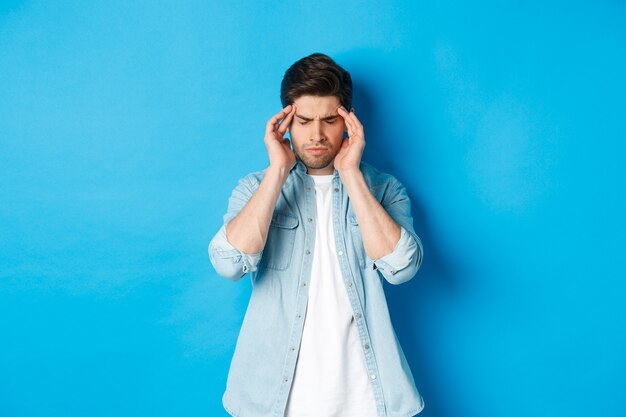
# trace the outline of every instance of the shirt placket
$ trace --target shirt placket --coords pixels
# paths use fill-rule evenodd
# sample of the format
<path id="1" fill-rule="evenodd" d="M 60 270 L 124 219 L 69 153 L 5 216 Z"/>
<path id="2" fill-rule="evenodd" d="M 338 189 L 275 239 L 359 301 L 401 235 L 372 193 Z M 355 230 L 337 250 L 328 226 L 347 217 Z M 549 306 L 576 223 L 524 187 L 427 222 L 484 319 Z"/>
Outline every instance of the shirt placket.
<path id="1" fill-rule="evenodd" d="M 294 374 L 304 325 L 305 314 L 308 302 L 308 291 L 311 273 L 313 254 L 313 250 L 315 242 L 315 230 L 317 219 L 313 184 L 313 180 L 304 175 L 296 179 L 304 182 L 304 208 L 303 212 L 306 221 L 300 223 L 304 225 L 305 241 L 301 272 L 298 278 L 298 286 L 296 300 L 296 307 L 294 313 L 294 318 L 289 340 L 289 346 L 283 368 L 282 379 L 275 407 L 275 417 L 283 417 L 285 411 Z"/>
<path id="2" fill-rule="evenodd" d="M 366 367 L 375 398 L 378 417 L 385 417 L 386 415 L 383 392 L 375 358 L 369 333 L 360 301 L 356 289 L 355 278 L 348 263 L 345 241 L 344 229 L 340 223 L 340 209 L 344 198 L 344 188 L 335 170 L 335 175 L 333 179 L 333 206 L 332 211 L 335 241 L 340 268 L 347 293 L 353 312 L 358 331 L 361 346 L 365 359 Z"/>

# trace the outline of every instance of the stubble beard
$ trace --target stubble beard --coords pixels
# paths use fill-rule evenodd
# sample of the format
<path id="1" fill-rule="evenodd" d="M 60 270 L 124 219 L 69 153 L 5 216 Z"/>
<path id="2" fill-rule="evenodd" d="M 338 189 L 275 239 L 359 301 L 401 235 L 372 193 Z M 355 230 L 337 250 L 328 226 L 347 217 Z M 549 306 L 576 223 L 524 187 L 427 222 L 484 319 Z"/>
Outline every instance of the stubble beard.
<path id="1" fill-rule="evenodd" d="M 332 163 L 336 155 L 335 153 L 329 152 L 325 154 L 317 156 L 311 155 L 306 154 L 305 150 L 302 154 L 297 150 L 293 150 L 296 156 L 307 168 L 314 169 L 321 169 L 326 167 Z"/>

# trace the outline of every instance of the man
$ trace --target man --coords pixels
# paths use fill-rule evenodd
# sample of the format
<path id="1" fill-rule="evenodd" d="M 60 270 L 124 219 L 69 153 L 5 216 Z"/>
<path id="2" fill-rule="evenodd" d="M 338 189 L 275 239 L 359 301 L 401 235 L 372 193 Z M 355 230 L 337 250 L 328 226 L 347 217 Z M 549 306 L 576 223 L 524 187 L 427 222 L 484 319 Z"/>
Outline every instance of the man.
<path id="1" fill-rule="evenodd" d="M 209 245 L 209 255 L 217 273 L 235 282 L 250 272 L 252 291 L 231 364 L 222 404 L 231 415 L 241 417 L 410 417 L 420 412 L 424 405 L 391 323 L 383 289 L 383 280 L 399 285 L 414 276 L 422 262 L 422 245 L 413 228 L 409 199 L 403 185 L 392 176 L 381 172 L 361 160 L 365 144 L 363 128 L 352 107 L 352 84 L 350 75 L 325 54 L 313 54 L 294 63 L 286 72 L 281 85 L 281 100 L 284 108 L 267 122 L 264 142 L 271 162 L 265 170 L 251 173 L 239 181 L 230 198 L 224 223 Z M 291 141 L 283 137 L 289 131 Z"/>

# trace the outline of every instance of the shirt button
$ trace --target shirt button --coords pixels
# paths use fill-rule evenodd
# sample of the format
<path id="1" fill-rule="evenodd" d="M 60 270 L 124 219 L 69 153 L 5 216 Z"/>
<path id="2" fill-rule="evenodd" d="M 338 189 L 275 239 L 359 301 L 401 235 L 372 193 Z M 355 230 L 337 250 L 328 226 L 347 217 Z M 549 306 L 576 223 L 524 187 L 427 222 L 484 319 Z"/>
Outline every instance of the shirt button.
<path id="1" fill-rule="evenodd" d="M 306 255 L 308 255 L 310 254 L 310 250 L 306 250 L 305 254 L 306 252 Z"/>
<path id="2" fill-rule="evenodd" d="M 292 346 L 291 349 L 291 351 L 295 351 L 295 347 Z"/>
<path id="3" fill-rule="evenodd" d="M 349 282 L 348 285 L 350 287 L 352 287 L 352 282 Z"/>
<path id="4" fill-rule="evenodd" d="M 288 382 L 288 379 L 286 378 L 284 378 L 284 382 Z"/>
<path id="5" fill-rule="evenodd" d="M 376 378 L 376 375 L 374 374 L 373 374 L 369 377 L 373 380 L 377 379 Z"/>
<path id="6" fill-rule="evenodd" d="M 308 218 L 308 222 L 312 222 L 312 218 Z"/>
<path id="7" fill-rule="evenodd" d="M 311 191 L 311 188 L 310 187 L 306 187 L 306 191 Z"/>
<path id="8" fill-rule="evenodd" d="M 390 272 L 392 275 L 395 275 L 396 271 L 395 269 L 391 269 Z"/>
<path id="9" fill-rule="evenodd" d="M 335 193 L 336 192 L 339 192 L 339 189 L 338 188 L 334 188 Z"/>
<path id="10" fill-rule="evenodd" d="M 299 314 L 298 313 L 297 318 L 301 318 L 301 315 Z"/>
<path id="11" fill-rule="evenodd" d="M 244 273 L 248 272 L 248 267 L 247 265 L 243 265 L 242 269 Z"/>
<path id="12" fill-rule="evenodd" d="M 355 317 L 358 319 L 362 318 L 361 317 L 361 313 L 356 313 Z"/>
<path id="13" fill-rule="evenodd" d="M 302 285 L 304 288 L 306 286 L 306 282 L 303 282 Z"/>
<path id="14" fill-rule="evenodd" d="M 341 250 L 339 250 L 338 253 L 338 255 L 342 256 L 343 255 L 343 251 Z"/>
<path id="15" fill-rule="evenodd" d="M 366 350 L 369 349 L 369 345 L 367 344 L 365 344 L 364 347 Z"/>

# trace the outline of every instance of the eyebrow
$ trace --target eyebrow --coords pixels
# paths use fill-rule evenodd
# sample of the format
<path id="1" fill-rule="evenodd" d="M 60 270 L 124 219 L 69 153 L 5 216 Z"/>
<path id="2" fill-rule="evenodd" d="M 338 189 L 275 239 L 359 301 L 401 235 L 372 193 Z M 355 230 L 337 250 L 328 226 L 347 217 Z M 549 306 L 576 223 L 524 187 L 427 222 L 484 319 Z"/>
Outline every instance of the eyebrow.
<path id="1" fill-rule="evenodd" d="M 325 121 L 330 120 L 336 118 L 340 116 L 341 115 L 337 114 L 335 115 L 327 115 L 321 118 L 322 121 Z M 314 119 L 297 114 L 295 114 L 295 116 L 303 120 L 307 121 L 311 121 Z"/>

